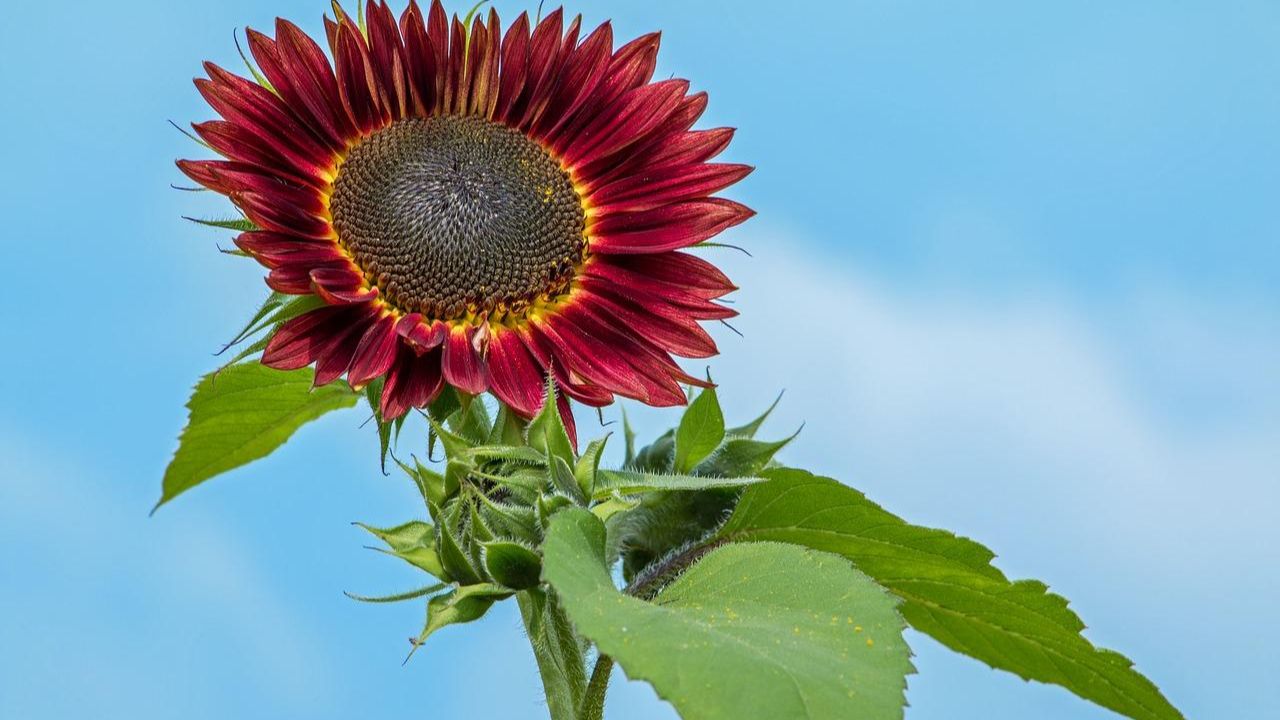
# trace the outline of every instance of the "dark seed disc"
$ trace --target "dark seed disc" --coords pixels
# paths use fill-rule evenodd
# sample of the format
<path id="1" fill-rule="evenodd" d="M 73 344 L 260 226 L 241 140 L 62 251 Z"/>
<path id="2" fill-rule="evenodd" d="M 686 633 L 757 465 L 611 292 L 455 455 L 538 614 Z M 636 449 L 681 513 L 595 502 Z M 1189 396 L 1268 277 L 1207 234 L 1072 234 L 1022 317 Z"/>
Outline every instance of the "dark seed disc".
<path id="1" fill-rule="evenodd" d="M 339 169 L 329 206 L 340 241 L 391 303 L 403 310 L 443 319 L 458 317 L 469 310 L 488 311 L 501 306 L 513 309 L 565 286 L 585 252 L 585 212 L 568 173 L 539 144 L 513 129 L 478 117 L 440 116 L 427 119 L 404 119 L 378 131 L 353 148 Z"/>

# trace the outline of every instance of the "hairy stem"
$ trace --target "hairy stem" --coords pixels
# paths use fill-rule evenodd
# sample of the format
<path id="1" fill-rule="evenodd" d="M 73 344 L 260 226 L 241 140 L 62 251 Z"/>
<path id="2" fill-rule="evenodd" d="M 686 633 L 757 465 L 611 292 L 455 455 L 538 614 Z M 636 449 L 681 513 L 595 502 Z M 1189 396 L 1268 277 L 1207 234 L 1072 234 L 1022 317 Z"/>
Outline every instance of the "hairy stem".
<path id="1" fill-rule="evenodd" d="M 526 630 L 536 659 L 543 685 L 551 720 L 576 720 L 576 712 L 585 693 L 586 679 L 582 645 L 553 595 L 549 595 L 540 590 L 530 590 L 518 594 L 517 598 Z"/>
<path id="2" fill-rule="evenodd" d="M 647 600 L 652 599 L 664 586 L 672 581 L 708 553 L 724 544 L 723 539 L 714 541 L 694 543 L 684 548 L 675 550 L 662 559 L 651 564 L 635 576 L 632 581 L 623 591 L 627 594 Z"/>
<path id="3" fill-rule="evenodd" d="M 614 661 L 608 655 L 599 655 L 595 665 L 578 716 L 578 720 L 603 720 L 606 696 Z"/>

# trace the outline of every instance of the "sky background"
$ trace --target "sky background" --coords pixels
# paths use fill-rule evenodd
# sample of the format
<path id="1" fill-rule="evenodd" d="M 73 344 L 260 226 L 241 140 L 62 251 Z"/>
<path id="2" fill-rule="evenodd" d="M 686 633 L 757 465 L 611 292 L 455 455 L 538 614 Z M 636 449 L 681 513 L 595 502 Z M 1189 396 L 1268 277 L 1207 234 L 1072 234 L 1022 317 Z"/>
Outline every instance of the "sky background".
<path id="1" fill-rule="evenodd" d="M 713 367 L 730 420 L 750 418 L 784 388 L 788 393 L 767 430 L 778 437 L 808 423 L 783 460 L 851 483 L 908 520 L 962 532 L 993 547 L 1010 576 L 1040 578 L 1074 602 L 1095 642 L 1129 655 L 1191 718 L 1280 717 L 1280 624 L 1274 620 L 1280 597 L 1280 131 L 1280 6 L 1273 2 L 954 2 L 818 0 L 780 7 L 752 0 L 583 3 L 589 25 L 612 17 L 619 40 L 663 28 L 660 74 L 689 77 L 713 99 L 703 125 L 741 128 L 727 157 L 759 168 L 730 194 L 761 213 L 728 237 L 753 254 L 716 253 L 739 285 L 740 337 L 724 331 Z M 533 664 L 513 607 L 500 607 L 480 624 L 443 631 L 404 669 L 399 664 L 423 618 L 420 605 L 358 606 L 341 592 L 395 592 L 421 582 L 407 567 L 368 552 L 353 520 L 392 525 L 418 510 L 410 484 L 377 472 L 375 439 L 359 411 L 335 414 L 307 428 L 272 458 L 214 481 L 147 518 L 181 425 L 188 390 L 265 293 L 256 265 L 216 253 L 230 238 L 179 219 L 226 210 L 212 198 L 173 191 L 173 159 L 202 153 L 165 123 L 210 117 L 189 81 L 205 57 L 234 68 L 233 29 L 268 26 L 278 13 L 318 32 L 326 3 L 312 1 L 11 3 L 0 58 L 0 240 L 9 270 L 0 318 L 0 718 L 545 717 Z M 910 678 L 908 720 L 1113 717 L 1061 691 L 992 671 L 911 633 L 919 674 Z M 675 718 L 644 684 L 629 683 L 613 691 L 610 719 Z M 637 411 L 645 436 L 674 422 L 675 412 Z M 529 6 L 498 2 L 505 20 Z"/>

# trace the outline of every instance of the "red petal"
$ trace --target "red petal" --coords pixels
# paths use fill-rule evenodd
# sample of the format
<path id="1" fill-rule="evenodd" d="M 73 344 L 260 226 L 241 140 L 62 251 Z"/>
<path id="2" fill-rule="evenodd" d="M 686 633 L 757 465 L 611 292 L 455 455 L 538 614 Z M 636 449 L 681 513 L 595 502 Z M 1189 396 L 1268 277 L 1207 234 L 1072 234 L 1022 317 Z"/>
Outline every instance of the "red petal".
<path id="1" fill-rule="evenodd" d="M 594 384 L 571 370 L 565 362 L 556 360 L 557 353 L 556 346 L 528 325 L 522 329 L 520 337 L 535 360 L 541 367 L 550 368 L 560 388 L 580 402 L 595 407 L 602 407 L 613 403 L 613 393 L 606 388 Z"/>
<path id="2" fill-rule="evenodd" d="M 625 396 L 644 400 L 646 396 L 645 386 L 635 376 L 629 365 L 608 347 L 608 334 L 603 337 L 593 335 L 590 330 L 568 321 L 558 316 L 550 316 L 544 323 L 530 323 L 531 336 L 547 347 L 552 357 L 550 363 L 552 368 L 562 367 L 594 384 Z"/>
<path id="3" fill-rule="evenodd" d="M 441 0 L 433 0 L 431 9 L 428 17 L 427 32 L 435 52 L 437 71 L 437 95 L 435 111 L 439 112 L 443 110 L 447 101 L 447 76 L 449 69 L 449 44 L 450 26 L 448 16 L 443 7 Z"/>
<path id="4" fill-rule="evenodd" d="M 336 37 L 335 64 L 339 90 L 343 101 L 361 132 L 367 134 L 390 123 L 391 117 L 380 83 L 374 73 L 364 41 L 354 23 L 342 22 L 338 25 Z"/>
<path id="5" fill-rule="evenodd" d="M 574 120 L 561 131 L 567 135 L 575 135 L 609 108 L 626 93 L 649 82 L 655 69 L 660 37 L 660 33 L 652 33 L 636 39 L 619 49 L 611 59 L 605 77 L 580 110 Z"/>
<path id="6" fill-rule="evenodd" d="M 655 312 L 655 307 L 646 307 L 609 292 L 607 287 L 583 281 L 584 301 L 596 303 L 601 310 L 615 317 L 619 326 L 628 328 L 632 334 L 642 337 L 667 352 L 691 358 L 705 358 L 715 356 L 718 352 L 714 341 L 698 324 L 696 319 L 687 315 L 674 317 L 666 312 Z"/>
<path id="7" fill-rule="evenodd" d="M 336 380 L 347 372 L 366 328 L 360 324 L 334 334 L 333 340 L 317 351 L 316 372 L 314 383 L 315 388 L 326 385 Z"/>
<path id="8" fill-rule="evenodd" d="M 544 371 L 514 330 L 501 329 L 494 334 L 489 345 L 488 362 L 490 390 L 503 402 L 525 418 L 535 416 L 542 404 L 545 385 Z"/>
<path id="9" fill-rule="evenodd" d="M 681 251 L 646 255 L 602 256 L 595 262 L 588 263 L 585 267 L 586 273 L 639 291 L 642 295 L 652 293 L 660 295 L 679 294 L 688 294 L 691 299 L 713 299 L 721 297 L 738 288 L 714 265 L 696 256 Z"/>
<path id="10" fill-rule="evenodd" d="M 466 95 L 466 87 L 463 83 L 466 67 L 467 30 L 455 15 L 451 24 L 450 33 L 450 51 L 446 68 L 445 81 L 445 112 L 453 114 L 462 114 Z"/>
<path id="11" fill-rule="evenodd" d="M 537 124 L 530 130 L 530 135 L 537 138 L 545 138 L 554 145 L 558 131 L 574 119 L 576 112 L 592 98 L 598 85 L 602 82 L 609 68 L 609 59 L 612 53 L 612 26 L 607 21 L 585 39 L 580 47 L 567 51 L 564 67 L 553 98 Z"/>
<path id="12" fill-rule="evenodd" d="M 476 346 L 477 328 L 470 326 L 455 326 L 449 334 L 444 344 L 444 353 L 443 368 L 445 377 L 450 385 L 469 394 L 476 395 L 486 391 L 488 384 L 485 365 L 480 349 Z"/>
<path id="13" fill-rule="evenodd" d="M 371 325 L 361 340 L 352 360 L 348 375 L 348 382 L 353 389 L 361 389 L 374 379 L 387 373 L 395 359 L 399 339 L 394 330 L 395 320 L 392 315 L 388 314 L 383 316 Z"/>
<path id="14" fill-rule="evenodd" d="M 561 416 L 561 419 L 576 453 L 578 447 L 577 430 L 576 423 L 568 397 L 563 392 L 558 394 L 557 398 L 557 408 Z"/>
<path id="15" fill-rule="evenodd" d="M 438 321 L 428 324 L 420 314 L 414 313 L 402 318 L 397 325 L 397 332 L 411 348 L 420 354 L 441 346 L 447 338 L 449 333 L 446 325 L 442 322 Z"/>
<path id="16" fill-rule="evenodd" d="M 196 86 L 210 105 L 226 119 L 247 128 L 272 141 L 285 153 L 300 163 L 311 163 L 318 167 L 331 167 L 336 157 L 334 148 L 324 146 L 322 140 L 313 134 L 312 130 L 299 121 L 279 97 L 257 83 L 228 72 L 209 61 L 203 65 L 212 80 L 195 80 Z"/>
<path id="17" fill-rule="evenodd" d="M 380 296 L 377 287 L 367 287 L 361 274 L 348 263 L 345 267 L 325 267 L 313 269 L 310 274 L 315 292 L 327 302 L 334 305 L 367 303 Z"/>
<path id="18" fill-rule="evenodd" d="M 507 31 L 501 45 L 501 69 L 496 103 L 493 117 L 497 122 L 507 122 L 515 104 L 525 90 L 528 72 L 530 31 L 527 12 L 521 14 Z"/>
<path id="19" fill-rule="evenodd" d="M 366 27 L 371 63 L 383 88 L 388 111 L 393 119 L 400 119 L 413 112 L 406 72 L 405 50 L 396 19 L 385 1 L 377 2 L 368 0 L 366 7 Z"/>
<path id="20" fill-rule="evenodd" d="M 437 101 L 442 93 L 442 78 L 440 74 L 440 65 L 437 61 L 437 51 L 427 33 L 426 24 L 416 1 L 411 0 L 401 19 L 401 32 L 405 48 L 406 68 L 410 89 L 419 114 L 429 116 L 435 113 Z"/>
<path id="21" fill-rule="evenodd" d="M 263 73 L 286 104 L 321 137 L 325 138 L 333 149 L 341 151 L 355 131 L 349 116 L 341 106 L 336 81 L 331 67 L 321 48 L 297 26 L 280 18 L 276 23 L 277 41 L 252 30 L 247 31 L 251 51 Z"/>
<path id="22" fill-rule="evenodd" d="M 372 317 L 372 306 L 327 307 L 315 310 L 286 322 L 273 335 L 263 354 L 262 363 L 273 368 L 289 370 L 302 368 L 314 361 L 335 335 L 343 334 L 353 327 L 364 327 Z"/>
<path id="23" fill-rule="evenodd" d="M 232 193 L 231 199 L 251 220 L 261 228 L 316 239 L 332 238 L 333 232 L 328 222 L 309 211 L 306 197 L 300 194 L 292 195 L 277 191 L 271 195 L 249 192 Z"/>
<path id="24" fill-rule="evenodd" d="M 196 133 L 216 151 L 228 159 L 256 166 L 263 171 L 281 175 L 300 184 L 308 184 L 318 188 L 327 185 L 327 169 L 308 164 L 300 164 L 282 154 L 279 148 L 270 141 L 239 125 L 226 121 L 210 121 L 191 125 Z"/>
<path id="25" fill-rule="evenodd" d="M 527 89 L 522 101 L 516 105 L 510 117 L 515 127 L 525 130 L 532 126 L 550 100 L 550 92 L 556 80 L 555 72 L 558 65 L 561 46 L 563 25 L 563 11 L 559 7 L 541 21 L 532 32 L 529 53 Z"/>
<path id="26" fill-rule="evenodd" d="M 330 241 L 307 239 L 292 235 L 265 231 L 252 231 L 242 233 L 233 240 L 240 249 L 259 258 L 281 258 L 300 253 L 310 254 L 330 250 L 340 254 L 335 244 Z"/>
<path id="27" fill-rule="evenodd" d="M 595 159 L 581 164 L 577 169 L 578 177 L 595 187 L 611 181 L 657 167 L 648 163 L 648 159 L 664 152 L 664 148 L 677 144 L 705 110 L 707 102 L 707 93 L 698 93 L 682 98 L 674 112 L 663 122 L 648 130 L 643 137 L 620 153 Z"/>
<path id="28" fill-rule="evenodd" d="M 557 149 L 571 165 L 586 165 L 593 162 L 600 162 L 644 139 L 647 134 L 667 121 L 679 107 L 682 99 L 689 88 L 688 82 L 683 80 L 669 80 L 637 88 L 627 93 L 609 108 L 601 112 L 595 121 L 573 136 L 565 136 L 557 140 Z"/>
<path id="29" fill-rule="evenodd" d="M 589 193 L 589 198 L 597 214 L 604 214 L 617 211 L 640 211 L 653 209 L 669 204 L 710 196 L 747 176 L 754 169 L 750 166 L 737 164 L 699 164 L 681 166 L 625 178 Z"/>
<path id="30" fill-rule="evenodd" d="M 314 213 L 322 213 L 325 209 L 319 190 L 292 182 L 287 179 L 255 167 L 232 162 L 225 162 L 221 164 L 204 167 L 204 171 L 213 176 L 215 184 L 224 189 L 227 196 L 242 192 L 251 192 L 270 197 L 279 193 L 280 202 L 294 202 Z"/>
<path id="31" fill-rule="evenodd" d="M 343 263 L 345 258 L 333 242 L 308 240 L 264 231 L 241 233 L 234 241 L 239 248 L 252 256 L 267 268 L 272 269 L 294 266 L 304 266 L 310 268 L 321 266 L 330 266 Z M 288 238 L 283 241 L 274 238 Z"/>
<path id="32" fill-rule="evenodd" d="M 383 390 L 381 402 L 381 414 L 384 422 L 398 418 L 411 409 L 424 407 L 435 399 L 443 387 L 444 379 L 441 370 L 441 353 L 439 349 L 423 355 L 419 355 L 405 347 L 401 347 L 394 365 L 388 374 Z"/>
<path id="33" fill-rule="evenodd" d="M 591 248 L 597 252 L 622 254 L 663 252 L 695 245 L 747 220 L 755 214 L 752 210 L 738 203 L 720 198 L 711 198 L 685 202 L 642 212 L 611 213 L 596 220 L 589 230 Z"/>

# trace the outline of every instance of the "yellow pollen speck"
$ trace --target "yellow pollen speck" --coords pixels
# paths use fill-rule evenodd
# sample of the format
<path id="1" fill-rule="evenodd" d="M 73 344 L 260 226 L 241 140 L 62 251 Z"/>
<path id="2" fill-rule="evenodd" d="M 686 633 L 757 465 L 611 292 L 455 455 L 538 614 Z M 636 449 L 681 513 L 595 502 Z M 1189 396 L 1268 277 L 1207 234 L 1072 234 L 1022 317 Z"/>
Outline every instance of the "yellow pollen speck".
<path id="1" fill-rule="evenodd" d="M 855 632 L 861 633 L 863 630 L 862 626 L 855 626 L 854 628 Z"/>
<path id="2" fill-rule="evenodd" d="M 868 647 L 873 647 L 874 643 L 873 639 L 869 638 L 867 638 L 866 643 Z"/>

